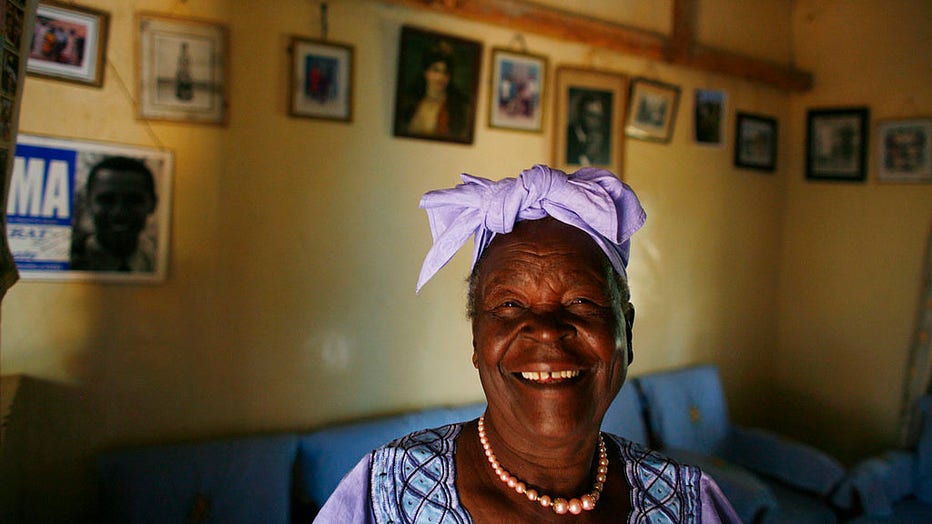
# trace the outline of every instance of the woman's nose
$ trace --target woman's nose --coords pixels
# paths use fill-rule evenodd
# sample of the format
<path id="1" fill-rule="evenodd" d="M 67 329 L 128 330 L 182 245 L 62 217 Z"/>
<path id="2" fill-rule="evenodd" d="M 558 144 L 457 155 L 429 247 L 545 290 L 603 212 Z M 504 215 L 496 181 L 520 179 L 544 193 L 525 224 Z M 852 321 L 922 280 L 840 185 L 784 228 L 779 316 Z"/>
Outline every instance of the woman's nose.
<path id="1" fill-rule="evenodd" d="M 530 309 L 526 316 L 525 323 L 522 327 L 523 332 L 529 336 L 535 337 L 543 342 L 556 341 L 575 333 L 575 327 L 567 320 L 566 315 L 557 310 L 551 309 L 541 309 L 543 310 Z"/>

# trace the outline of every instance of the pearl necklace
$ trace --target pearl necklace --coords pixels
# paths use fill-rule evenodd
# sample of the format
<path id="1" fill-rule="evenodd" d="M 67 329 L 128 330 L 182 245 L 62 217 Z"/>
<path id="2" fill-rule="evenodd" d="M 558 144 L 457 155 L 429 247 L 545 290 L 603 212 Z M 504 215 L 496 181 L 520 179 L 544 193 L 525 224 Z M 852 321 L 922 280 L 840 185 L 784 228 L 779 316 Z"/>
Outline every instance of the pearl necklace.
<path id="1" fill-rule="evenodd" d="M 544 494 L 540 494 L 535 490 L 527 487 L 526 483 L 518 479 L 500 465 L 497 458 L 492 450 L 485 432 L 484 415 L 478 419 L 478 435 L 485 454 L 495 474 L 510 488 L 514 489 L 517 493 L 525 495 L 529 501 L 539 503 L 543 508 L 551 507 L 555 513 L 562 515 L 568 512 L 575 515 L 579 514 L 584 510 L 589 511 L 593 509 L 599 499 L 607 477 L 608 459 L 606 448 L 601 432 L 598 439 L 599 448 L 599 457 L 598 468 L 595 482 L 591 491 L 577 498 L 573 498 L 568 501 L 563 498 L 553 498 Z"/>

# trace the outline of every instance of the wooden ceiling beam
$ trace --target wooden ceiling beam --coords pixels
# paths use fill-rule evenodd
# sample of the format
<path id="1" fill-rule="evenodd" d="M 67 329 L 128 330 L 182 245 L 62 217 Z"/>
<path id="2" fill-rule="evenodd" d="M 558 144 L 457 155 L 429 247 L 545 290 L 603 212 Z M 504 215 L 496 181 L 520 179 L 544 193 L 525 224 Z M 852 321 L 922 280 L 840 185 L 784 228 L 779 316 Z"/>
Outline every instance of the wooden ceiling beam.
<path id="1" fill-rule="evenodd" d="M 695 0 L 674 0 L 672 37 L 563 10 L 519 0 L 381 0 L 386 3 L 438 12 L 516 30 L 607 49 L 644 58 L 737 77 L 766 84 L 787 91 L 806 91 L 811 89 L 813 80 L 810 73 L 779 64 L 693 44 L 693 28 L 695 13 Z"/>

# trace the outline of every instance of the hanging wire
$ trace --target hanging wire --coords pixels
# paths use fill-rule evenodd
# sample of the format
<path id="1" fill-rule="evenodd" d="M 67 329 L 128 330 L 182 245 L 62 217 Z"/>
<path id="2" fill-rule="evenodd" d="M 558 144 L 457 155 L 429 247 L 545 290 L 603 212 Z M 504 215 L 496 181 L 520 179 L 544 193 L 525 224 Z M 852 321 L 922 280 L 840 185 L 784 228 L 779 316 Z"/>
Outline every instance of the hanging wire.
<path id="1" fill-rule="evenodd" d="M 321 15 L 320 19 L 321 31 L 321 40 L 326 41 L 328 32 L 328 4 L 325 0 L 320 6 Z"/>
<path id="2" fill-rule="evenodd" d="M 509 43 L 509 47 L 512 47 L 523 53 L 528 53 L 528 47 L 525 39 L 522 33 L 516 32 Z"/>

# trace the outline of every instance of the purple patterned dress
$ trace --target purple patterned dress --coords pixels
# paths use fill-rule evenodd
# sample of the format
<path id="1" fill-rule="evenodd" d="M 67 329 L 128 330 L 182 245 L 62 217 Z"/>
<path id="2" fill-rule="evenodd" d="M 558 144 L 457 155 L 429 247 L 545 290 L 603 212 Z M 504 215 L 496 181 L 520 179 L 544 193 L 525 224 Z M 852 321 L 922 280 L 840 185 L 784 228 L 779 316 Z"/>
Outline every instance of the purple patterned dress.
<path id="1" fill-rule="evenodd" d="M 455 440 L 464 424 L 453 424 L 434 429 L 419 431 L 396 440 L 364 457 L 343 480 L 321 510 L 314 522 L 321 524 L 389 524 L 415 523 L 446 524 L 472 524 L 473 520 L 466 509 L 460 504 L 455 484 Z M 616 436 L 606 434 L 620 449 L 628 481 L 632 489 L 633 510 L 629 516 L 619 516 L 619 523 L 651 523 L 704 524 L 741 522 L 715 482 L 693 466 L 681 465 L 639 445 Z"/>

